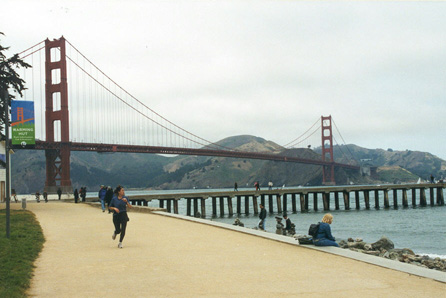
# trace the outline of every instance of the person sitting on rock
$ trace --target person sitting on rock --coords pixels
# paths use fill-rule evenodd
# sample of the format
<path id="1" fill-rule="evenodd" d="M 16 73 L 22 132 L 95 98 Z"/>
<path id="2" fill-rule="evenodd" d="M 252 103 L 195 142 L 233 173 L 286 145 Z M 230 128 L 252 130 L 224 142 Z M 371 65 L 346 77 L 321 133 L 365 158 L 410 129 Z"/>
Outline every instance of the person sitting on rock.
<path id="1" fill-rule="evenodd" d="M 339 247 L 339 245 L 335 242 L 335 238 L 332 236 L 331 231 L 330 225 L 333 221 L 333 217 L 330 213 L 326 213 L 322 219 L 322 222 L 319 223 L 319 227 L 318 231 L 316 235 L 313 239 L 313 243 L 317 246 L 332 246 Z"/>

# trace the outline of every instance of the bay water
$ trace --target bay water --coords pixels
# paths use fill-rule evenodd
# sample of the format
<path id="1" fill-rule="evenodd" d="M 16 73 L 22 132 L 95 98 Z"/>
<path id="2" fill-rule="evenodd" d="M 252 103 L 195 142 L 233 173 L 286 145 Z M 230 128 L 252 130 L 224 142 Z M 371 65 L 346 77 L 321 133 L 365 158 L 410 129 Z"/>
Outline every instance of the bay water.
<path id="1" fill-rule="evenodd" d="M 371 205 L 369 210 L 365 209 L 363 197 L 360 192 L 360 210 L 355 210 L 355 198 L 350 198 L 350 210 L 344 210 L 343 198 L 339 198 L 340 210 L 334 210 L 334 197 L 331 198 L 330 211 L 334 218 L 331 228 L 333 236 L 338 240 L 352 238 L 361 238 L 369 244 L 377 241 L 384 235 L 394 242 L 395 248 L 410 248 L 417 254 L 446 258 L 446 206 L 430 206 L 429 192 L 427 195 L 428 207 L 411 206 L 411 192 L 408 192 L 409 207 L 402 207 L 402 196 L 398 194 L 398 209 L 393 208 L 392 192 L 389 192 L 391 208 L 384 208 L 383 194 L 380 194 L 380 209 L 376 210 L 373 206 L 375 202 L 372 194 L 370 198 Z M 309 197 L 309 211 L 301 213 L 299 209 L 299 200 L 297 200 L 297 213 L 292 213 L 291 199 L 288 195 L 287 215 L 295 225 L 297 234 L 307 234 L 310 224 L 319 222 L 325 213 L 321 197 L 318 198 L 319 211 L 314 211 L 312 206 L 313 200 L 312 196 Z M 228 215 L 227 199 L 224 200 L 225 216 L 220 216 L 219 202 L 217 198 L 217 216 L 212 216 L 212 201 L 209 197 L 206 201 L 206 220 L 230 224 L 234 223 L 235 219 L 239 218 L 246 228 L 255 228 L 260 220 L 254 213 L 251 198 L 249 214 L 245 215 L 244 201 L 242 197 L 242 214 Z M 126 190 L 126 195 L 162 194 L 183 193 L 194 193 L 214 191 L 227 191 L 229 195 L 233 189 L 208 189 L 204 190 Z M 265 226 L 266 232 L 275 233 L 276 229 L 276 217 L 283 217 L 282 213 L 277 213 L 276 200 L 274 196 L 274 213 L 268 213 Z M 186 199 L 180 199 L 179 206 L 179 215 L 186 215 Z M 158 199 L 148 203 L 152 207 L 159 207 Z M 236 213 L 236 199 L 232 200 L 234 213 Z M 265 201 L 267 212 L 269 209 L 267 197 Z M 88 193 L 88 197 L 98 195 L 93 193 Z M 419 204 L 419 197 L 416 202 Z M 443 191 L 446 198 L 445 190 Z"/>

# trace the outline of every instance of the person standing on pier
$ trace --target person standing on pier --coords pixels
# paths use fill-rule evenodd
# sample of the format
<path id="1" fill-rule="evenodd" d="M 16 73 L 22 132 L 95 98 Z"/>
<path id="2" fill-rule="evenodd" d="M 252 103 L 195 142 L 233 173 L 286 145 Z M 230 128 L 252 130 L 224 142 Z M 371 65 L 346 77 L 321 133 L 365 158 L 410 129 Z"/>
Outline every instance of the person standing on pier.
<path id="1" fill-rule="evenodd" d="M 236 181 L 234 184 L 234 191 L 238 191 L 238 185 Z"/>
<path id="2" fill-rule="evenodd" d="M 265 225 L 266 217 L 267 213 L 265 208 L 264 205 L 260 204 L 259 205 L 260 209 L 259 220 L 260 218 L 259 227 L 263 230 L 265 230 Z"/>
<path id="3" fill-rule="evenodd" d="M 257 180 L 254 184 L 256 191 L 260 191 L 260 185 L 258 181 Z"/>
<path id="4" fill-rule="evenodd" d="M 132 207 L 129 203 L 128 199 L 125 195 L 125 192 L 122 186 L 118 185 L 114 191 L 115 195 L 112 199 L 109 209 L 110 210 L 114 211 L 113 216 L 113 222 L 115 229 L 111 238 L 115 241 L 116 235 L 120 234 L 120 238 L 118 248 L 122 248 L 122 242 L 125 236 L 126 228 L 129 218 L 127 214 L 127 207 L 131 208 Z"/>
<path id="5" fill-rule="evenodd" d="M 333 216 L 329 213 L 328 213 L 323 216 L 321 224 L 320 222 L 319 224 L 319 228 L 317 233 L 313 240 L 313 243 L 317 246 L 332 246 L 339 247 L 339 245 L 335 242 L 335 238 L 332 236 L 331 231 L 330 224 L 331 224 L 333 220 Z"/>

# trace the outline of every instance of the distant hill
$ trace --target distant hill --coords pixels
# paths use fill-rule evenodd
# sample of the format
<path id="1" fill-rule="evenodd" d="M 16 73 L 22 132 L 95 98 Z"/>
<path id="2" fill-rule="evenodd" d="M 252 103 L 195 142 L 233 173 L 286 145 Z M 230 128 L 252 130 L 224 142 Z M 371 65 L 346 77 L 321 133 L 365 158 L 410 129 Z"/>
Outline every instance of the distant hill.
<path id="1" fill-rule="evenodd" d="M 402 182 L 411 181 L 415 181 L 420 177 L 427 180 L 431 174 L 438 178 L 446 175 L 446 161 L 428 152 L 412 151 L 408 150 L 404 151 L 395 151 L 391 149 L 367 149 L 352 144 L 341 146 L 334 146 L 334 157 L 337 162 L 345 163 L 353 159 L 362 165 L 369 165 L 378 167 L 378 174 L 380 173 L 380 180 L 387 182 L 394 182 L 395 179 Z M 393 177 L 385 171 L 393 171 Z M 320 147 L 315 151 L 320 152 Z"/>
<path id="2" fill-rule="evenodd" d="M 128 188 L 165 189 L 214 188 L 224 188 L 233 187 L 235 181 L 241 187 L 253 187 L 254 182 L 259 181 L 264 188 L 270 180 L 277 186 L 320 185 L 322 181 L 322 171 L 320 166 L 294 163 L 218 157 L 190 156 L 181 156 L 169 157 L 151 154 L 122 153 L 71 152 L 71 175 L 73 187 L 87 186 L 87 190 L 97 190 L 101 184 L 114 186 L 121 184 Z M 426 179 L 432 174 L 437 177 L 446 176 L 446 162 L 429 153 L 410 151 L 398 151 L 362 148 L 356 145 L 334 146 L 335 161 L 342 163 L 350 163 L 354 159 L 363 164 L 377 167 L 377 177 L 362 176 L 356 171 L 337 169 L 335 175 L 338 184 L 416 181 L 420 177 Z M 45 181 L 45 157 L 43 151 L 19 150 L 11 156 L 12 172 L 12 187 L 19 193 L 33 193 L 38 190 L 42 192 Z M 222 146 L 245 151 L 277 153 L 284 155 L 320 160 L 320 149 L 286 149 L 270 141 L 255 136 L 243 135 L 226 138 L 216 143 Z"/>

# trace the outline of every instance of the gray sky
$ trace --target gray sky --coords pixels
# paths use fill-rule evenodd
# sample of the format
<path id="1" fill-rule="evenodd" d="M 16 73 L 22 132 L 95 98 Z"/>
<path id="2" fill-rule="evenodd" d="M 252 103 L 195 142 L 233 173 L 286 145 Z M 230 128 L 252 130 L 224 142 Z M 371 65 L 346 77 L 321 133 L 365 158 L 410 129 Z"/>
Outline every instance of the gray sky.
<path id="1" fill-rule="evenodd" d="M 284 145 L 307 130 L 322 115 L 331 115 L 346 142 L 369 148 L 428 151 L 446 160 L 446 2 L 343 2 L 255 1 L 36 1 L 3 0 L 0 30 L 7 35 L 0 38 L 2 46 L 11 46 L 10 54 L 19 52 L 46 38 L 58 38 L 62 35 L 113 79 L 136 97 L 169 120 L 203 138 L 214 141 L 233 135 L 250 134 Z"/>

